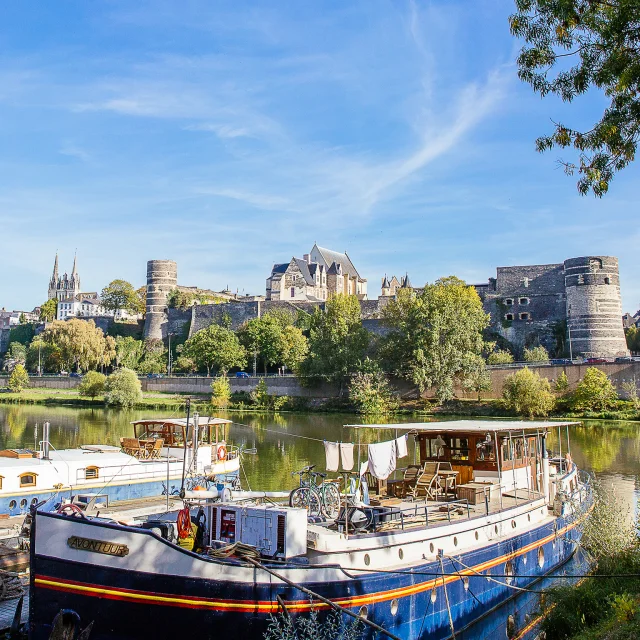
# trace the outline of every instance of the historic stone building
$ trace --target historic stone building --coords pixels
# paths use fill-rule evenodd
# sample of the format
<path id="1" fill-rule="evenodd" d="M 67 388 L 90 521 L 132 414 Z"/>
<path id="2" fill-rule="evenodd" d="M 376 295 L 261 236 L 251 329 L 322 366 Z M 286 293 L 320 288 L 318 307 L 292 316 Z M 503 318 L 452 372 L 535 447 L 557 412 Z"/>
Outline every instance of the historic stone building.
<path id="1" fill-rule="evenodd" d="M 304 255 L 302 259 L 293 257 L 288 263 L 275 264 L 266 283 L 266 300 L 297 302 L 302 301 L 324 301 L 334 294 L 340 293 L 356 295 L 361 299 L 367 299 L 367 280 L 361 277 L 347 254 L 324 249 L 315 244 L 310 253 Z"/>
<path id="2" fill-rule="evenodd" d="M 560 264 L 502 267 L 498 267 L 496 278 L 490 278 L 487 284 L 475 285 L 486 310 L 491 316 L 491 331 L 511 345 L 518 356 L 524 347 L 542 344 L 552 354 L 570 353 L 574 356 L 593 357 L 614 357 L 628 354 L 623 328 L 618 267 L 618 258 L 605 256 L 590 256 L 569 259 Z"/>
<path id="3" fill-rule="evenodd" d="M 398 290 L 403 288 L 412 289 L 412 285 L 407 274 L 399 280 L 397 279 L 395 275 L 389 280 L 386 273 L 381 284 L 381 297 L 393 297 L 397 295 Z"/>

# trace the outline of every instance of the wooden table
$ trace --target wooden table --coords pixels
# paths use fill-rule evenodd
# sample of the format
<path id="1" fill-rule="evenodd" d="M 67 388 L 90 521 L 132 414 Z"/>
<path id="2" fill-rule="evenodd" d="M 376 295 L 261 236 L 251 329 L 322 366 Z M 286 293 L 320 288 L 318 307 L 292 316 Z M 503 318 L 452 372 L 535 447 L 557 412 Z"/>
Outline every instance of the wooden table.
<path id="1" fill-rule="evenodd" d="M 456 495 L 456 479 L 459 474 L 459 471 L 447 470 L 438 470 L 437 474 L 438 478 L 444 478 L 444 495 L 447 496 L 449 495 L 449 489 L 451 489 L 454 496 Z M 442 489 L 442 483 L 441 486 Z"/>

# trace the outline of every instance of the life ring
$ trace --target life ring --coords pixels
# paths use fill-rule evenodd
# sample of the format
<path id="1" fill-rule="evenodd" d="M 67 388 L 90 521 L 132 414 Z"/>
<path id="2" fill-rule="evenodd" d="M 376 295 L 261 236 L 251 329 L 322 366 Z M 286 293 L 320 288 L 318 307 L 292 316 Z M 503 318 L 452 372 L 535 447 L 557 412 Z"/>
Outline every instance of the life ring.
<path id="1" fill-rule="evenodd" d="M 224 461 L 226 459 L 227 455 L 227 450 L 225 445 L 219 445 L 217 449 L 217 456 L 218 460 Z"/>

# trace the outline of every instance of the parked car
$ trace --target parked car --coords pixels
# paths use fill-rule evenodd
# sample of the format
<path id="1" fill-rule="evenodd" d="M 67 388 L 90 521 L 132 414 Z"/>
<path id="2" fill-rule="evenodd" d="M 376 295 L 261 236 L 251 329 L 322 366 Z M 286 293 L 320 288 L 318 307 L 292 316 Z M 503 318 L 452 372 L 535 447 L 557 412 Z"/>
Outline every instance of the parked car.
<path id="1" fill-rule="evenodd" d="M 147 378 L 151 379 L 162 378 L 164 377 L 163 374 L 157 373 L 149 373 L 148 375 L 147 373 Z"/>
<path id="2" fill-rule="evenodd" d="M 82 376 L 82 374 L 77 372 L 71 372 L 69 375 L 69 377 L 76 378 L 81 378 Z"/>
<path id="3" fill-rule="evenodd" d="M 552 365 L 568 365 L 572 364 L 572 363 L 571 359 L 565 358 L 561 358 L 559 359 L 553 359 L 550 361 Z"/>
<path id="4" fill-rule="evenodd" d="M 635 359 L 629 356 L 625 356 L 623 357 L 616 357 L 614 362 L 617 363 L 626 363 L 633 362 L 634 360 Z"/>
<path id="5" fill-rule="evenodd" d="M 589 358 L 585 360 L 585 364 L 605 364 L 609 362 L 607 359 L 603 358 L 592 357 L 594 358 Z"/>
<path id="6" fill-rule="evenodd" d="M 252 377 L 248 373 L 243 371 L 238 371 L 240 372 L 236 372 L 235 377 L 238 378 L 248 378 Z"/>

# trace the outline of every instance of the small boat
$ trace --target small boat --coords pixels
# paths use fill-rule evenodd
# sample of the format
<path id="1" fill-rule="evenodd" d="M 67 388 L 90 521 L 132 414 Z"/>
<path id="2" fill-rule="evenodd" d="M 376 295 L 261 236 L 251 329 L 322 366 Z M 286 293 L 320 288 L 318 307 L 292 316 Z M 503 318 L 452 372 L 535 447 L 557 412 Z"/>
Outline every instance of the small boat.
<path id="1" fill-rule="evenodd" d="M 133 438 L 121 438 L 121 447 L 101 444 L 87 444 L 75 449 L 56 450 L 49 443 L 49 426 L 46 422 L 39 451 L 27 449 L 7 449 L 0 452 L 0 514 L 12 516 L 26 514 L 32 506 L 41 504 L 40 509 L 53 511 L 62 503 L 73 501 L 85 504 L 89 501 L 107 505 L 111 501 L 129 500 L 166 494 L 177 495 L 183 487 L 182 478 L 188 474 L 190 484 L 223 483 L 237 475 L 240 462 L 239 450 L 227 443 L 226 430 L 231 421 L 214 417 L 202 417 L 195 414 L 188 420 L 184 418 L 155 418 L 133 422 Z"/>
<path id="2" fill-rule="evenodd" d="M 321 614 L 333 608 L 360 619 L 366 627 L 364 637 L 409 640 L 443 640 L 459 635 L 472 638 L 474 625 L 483 623 L 511 598 L 557 570 L 572 557 L 580 542 L 582 522 L 593 505 L 589 479 L 568 456 L 550 459 L 547 448 L 548 431 L 575 423 L 470 420 L 466 421 L 388 425 L 346 425 L 355 429 L 393 429 L 415 436 L 417 457 L 396 482 L 370 478 L 368 501 L 342 491 L 340 512 L 334 520 L 310 515 L 306 509 L 266 503 L 238 503 L 212 491 L 187 491 L 182 511 L 160 514 L 137 526 L 126 526 L 116 522 L 35 511 L 31 533 L 31 596 L 30 639 L 48 638 L 51 622 L 61 608 L 76 611 L 99 639 L 124 639 L 146 637 L 173 638 L 187 627 L 204 638 L 240 636 L 245 640 L 262 640 L 272 614 L 305 615 L 316 608 Z M 190 520 L 198 523 L 200 539 L 193 549 L 182 546 L 175 530 Z M 509 638 L 532 625 L 515 611 L 512 620 L 503 620 Z M 364 487 L 366 472 L 358 481 Z"/>

